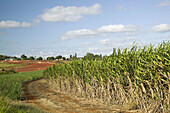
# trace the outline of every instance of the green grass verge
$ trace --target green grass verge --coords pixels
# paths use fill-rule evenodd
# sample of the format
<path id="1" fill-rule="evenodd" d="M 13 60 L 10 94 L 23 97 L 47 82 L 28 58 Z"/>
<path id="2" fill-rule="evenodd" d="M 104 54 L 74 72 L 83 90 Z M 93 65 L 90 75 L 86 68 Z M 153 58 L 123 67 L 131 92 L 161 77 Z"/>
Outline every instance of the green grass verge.
<path id="1" fill-rule="evenodd" d="M 43 76 L 43 71 L 34 71 L 32 72 L 22 72 L 14 74 L 12 74 L 0 75 L 0 96 L 2 96 L 9 97 L 9 98 L 14 100 L 19 99 L 20 99 L 20 96 L 21 98 L 23 92 L 22 89 L 23 85 L 27 82 L 42 78 Z"/>
<path id="2" fill-rule="evenodd" d="M 20 64 L 15 64 L 7 62 L 0 62 L 0 72 L 2 69 L 15 68 L 20 68 L 24 67 L 28 65 L 29 65 L 33 64 L 29 62 L 24 62 Z"/>
<path id="3" fill-rule="evenodd" d="M 21 103 L 12 102 L 12 101 L 4 97 L 0 97 L 0 113 L 45 113 L 40 109 L 36 108 L 27 104 Z"/>
<path id="4" fill-rule="evenodd" d="M 12 64 L 5 62 L 0 62 L 0 70 L 2 68 L 6 68 L 18 66 L 18 64 Z"/>
<path id="5" fill-rule="evenodd" d="M 43 71 L 33 71 L 31 72 L 22 72 L 14 74 L 12 74 L 0 75 L 0 113 L 10 113 L 12 111 L 14 113 L 21 113 L 26 112 L 30 113 L 35 111 L 40 112 L 42 112 L 30 106 L 24 105 L 14 104 L 9 104 L 11 100 L 16 100 L 21 98 L 23 93 L 22 89 L 24 84 L 30 81 L 31 81 L 42 78 L 43 76 Z"/>

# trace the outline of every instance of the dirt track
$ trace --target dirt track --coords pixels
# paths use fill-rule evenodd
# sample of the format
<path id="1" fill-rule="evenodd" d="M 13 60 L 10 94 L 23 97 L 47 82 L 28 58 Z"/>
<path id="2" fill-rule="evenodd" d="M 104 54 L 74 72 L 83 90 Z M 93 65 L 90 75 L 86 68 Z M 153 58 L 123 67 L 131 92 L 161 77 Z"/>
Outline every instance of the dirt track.
<path id="1" fill-rule="evenodd" d="M 71 96 L 67 94 L 62 94 L 48 87 L 48 85 L 46 81 L 42 79 L 41 80 L 37 80 L 32 82 L 27 83 L 24 87 L 24 96 L 26 100 L 24 102 L 33 104 L 34 106 L 38 107 L 47 112 L 54 113 L 119 113 L 124 111 L 121 111 L 119 106 L 111 106 L 109 107 L 102 103 L 102 102 L 96 100 L 92 100 L 94 101 L 88 99 Z"/>

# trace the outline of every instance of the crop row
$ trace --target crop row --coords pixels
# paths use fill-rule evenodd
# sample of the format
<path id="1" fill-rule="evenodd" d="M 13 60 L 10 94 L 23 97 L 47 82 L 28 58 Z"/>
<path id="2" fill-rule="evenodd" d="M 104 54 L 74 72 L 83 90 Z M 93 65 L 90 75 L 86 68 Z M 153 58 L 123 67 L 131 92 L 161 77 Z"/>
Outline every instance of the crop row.
<path id="1" fill-rule="evenodd" d="M 88 60 L 74 61 L 68 64 L 60 65 L 55 65 L 45 70 L 44 74 L 47 78 L 51 78 L 59 83 L 63 82 L 64 87 L 58 84 L 60 86 L 60 90 L 64 90 L 71 92 L 69 88 L 75 85 L 74 88 L 81 89 L 81 96 L 86 95 L 91 95 L 88 97 L 98 98 L 102 99 L 108 103 L 112 103 L 116 101 L 118 103 L 122 105 L 128 104 L 129 102 L 135 104 L 133 109 L 142 109 L 148 112 L 168 112 L 170 105 L 170 71 L 169 73 L 170 67 L 170 41 L 167 42 L 163 42 L 156 47 L 152 45 L 142 48 L 135 46 L 129 49 L 128 48 L 124 49 L 113 49 L 113 53 L 110 56 L 106 57 L 102 60 Z M 72 88 L 72 92 L 75 93 L 79 91 Z M 107 96 L 97 96 L 101 94 Z M 98 89 L 98 94 L 96 93 Z M 86 87 L 89 86 L 89 88 Z"/>

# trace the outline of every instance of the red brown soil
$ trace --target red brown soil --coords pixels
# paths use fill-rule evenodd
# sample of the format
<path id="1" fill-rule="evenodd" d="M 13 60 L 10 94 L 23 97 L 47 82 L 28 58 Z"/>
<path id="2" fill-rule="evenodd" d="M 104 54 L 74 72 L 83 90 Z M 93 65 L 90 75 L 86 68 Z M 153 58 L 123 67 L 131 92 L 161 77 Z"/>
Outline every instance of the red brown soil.
<path id="1" fill-rule="evenodd" d="M 120 106 L 116 105 L 111 106 L 107 106 L 103 103 L 101 101 L 84 98 L 77 97 L 72 95 L 63 93 L 64 92 L 59 92 L 54 89 L 51 87 L 50 86 L 46 80 L 42 79 L 34 81 L 25 84 L 24 89 L 24 97 L 26 100 L 22 102 L 27 103 L 34 105 L 34 106 L 39 108 L 46 112 L 53 113 L 121 113 L 139 113 L 139 111 L 125 111 L 121 110 Z"/>
<path id="2" fill-rule="evenodd" d="M 32 61 L 23 60 L 19 61 L 4 61 L 11 64 L 16 64 L 19 66 L 11 67 L 17 72 L 27 72 L 40 70 L 44 70 L 49 67 L 54 65 L 54 63 L 55 65 L 57 61 Z"/>

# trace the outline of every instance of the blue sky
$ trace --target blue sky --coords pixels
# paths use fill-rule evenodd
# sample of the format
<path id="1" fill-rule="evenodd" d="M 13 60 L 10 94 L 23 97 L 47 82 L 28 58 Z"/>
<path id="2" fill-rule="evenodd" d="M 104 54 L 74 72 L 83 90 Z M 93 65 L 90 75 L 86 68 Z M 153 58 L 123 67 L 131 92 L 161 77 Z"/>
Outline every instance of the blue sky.
<path id="1" fill-rule="evenodd" d="M 164 40 L 170 40 L 170 0 L 0 0 L 0 54 L 14 56 L 19 56 L 22 54 L 29 56 L 42 56 L 44 57 L 61 55 L 67 57 L 76 53 L 80 56 L 84 56 L 87 52 L 91 52 L 95 54 L 100 54 L 107 55 L 111 54 L 113 48 L 121 48 L 130 47 L 135 40 L 138 45 L 143 46 L 147 45 L 151 43 L 156 45 Z"/>

